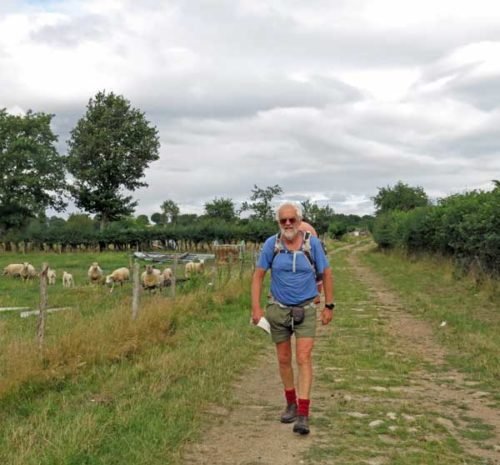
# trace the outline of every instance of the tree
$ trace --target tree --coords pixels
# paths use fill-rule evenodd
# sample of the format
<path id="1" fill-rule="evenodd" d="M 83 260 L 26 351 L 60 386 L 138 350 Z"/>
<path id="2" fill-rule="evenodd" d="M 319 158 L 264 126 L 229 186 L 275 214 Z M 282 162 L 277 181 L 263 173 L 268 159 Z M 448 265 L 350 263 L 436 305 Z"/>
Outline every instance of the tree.
<path id="1" fill-rule="evenodd" d="M 180 212 L 179 206 L 172 200 L 166 200 L 162 203 L 161 208 L 163 216 L 163 223 L 175 223 Z"/>
<path id="2" fill-rule="evenodd" d="M 97 227 L 97 223 L 87 214 L 79 213 L 74 213 L 68 216 L 66 223 L 66 229 L 71 230 L 82 232 L 86 232 L 86 233 L 94 231 Z"/>
<path id="3" fill-rule="evenodd" d="M 163 216 L 161 213 L 157 212 L 156 212 L 151 215 L 151 221 L 157 225 L 159 225 L 163 223 Z"/>
<path id="4" fill-rule="evenodd" d="M 379 188 L 378 194 L 372 198 L 376 207 L 376 214 L 397 210 L 402 211 L 408 211 L 418 207 L 431 205 L 428 198 L 422 187 L 411 187 L 399 181 L 394 187 Z"/>
<path id="5" fill-rule="evenodd" d="M 150 224 L 149 219 L 147 215 L 142 214 L 137 216 L 135 221 L 138 226 L 143 227 L 147 226 Z"/>
<path id="6" fill-rule="evenodd" d="M 78 207 L 88 212 L 98 214 L 101 221 L 101 231 L 108 222 L 131 214 L 137 204 L 131 197 L 123 194 L 123 190 L 133 191 L 138 188 L 147 186 L 146 182 L 140 181 L 150 163 L 158 159 L 159 141 L 157 129 L 149 124 L 142 112 L 130 106 L 130 102 L 122 96 L 111 93 L 100 92 L 89 100 L 85 116 L 80 119 L 71 133 L 67 163 L 68 170 L 75 178 L 70 190 Z"/>
<path id="7" fill-rule="evenodd" d="M 283 192 L 282 188 L 277 184 L 273 186 L 269 186 L 264 189 L 262 189 L 255 185 L 250 198 L 251 203 L 243 202 L 240 213 L 247 210 L 253 210 L 254 212 L 252 218 L 265 221 L 273 221 L 273 210 L 271 204 L 274 197 L 282 194 Z"/>
<path id="8" fill-rule="evenodd" d="M 0 109 L 0 233 L 13 228 L 18 228 L 28 223 L 29 219 L 42 215 L 48 206 L 60 212 L 66 205 L 63 199 L 66 186 L 64 168 L 64 160 L 57 152 L 55 145 L 57 138 L 53 133 L 50 126 L 53 115 L 42 113 L 35 113 L 30 110 L 23 116 L 17 116 L 8 114 L 5 109 Z"/>
<path id="9" fill-rule="evenodd" d="M 328 205 L 321 207 L 316 204 L 312 204 L 309 209 L 309 212 L 307 218 L 315 228 L 319 235 L 325 234 L 329 230 L 329 225 L 333 220 L 335 216 L 334 210 Z"/>
<path id="10" fill-rule="evenodd" d="M 234 203 L 230 198 L 221 198 L 220 199 L 216 198 L 211 202 L 205 203 L 205 212 L 207 217 L 212 218 L 223 220 L 230 222 L 236 219 L 236 215 Z"/>

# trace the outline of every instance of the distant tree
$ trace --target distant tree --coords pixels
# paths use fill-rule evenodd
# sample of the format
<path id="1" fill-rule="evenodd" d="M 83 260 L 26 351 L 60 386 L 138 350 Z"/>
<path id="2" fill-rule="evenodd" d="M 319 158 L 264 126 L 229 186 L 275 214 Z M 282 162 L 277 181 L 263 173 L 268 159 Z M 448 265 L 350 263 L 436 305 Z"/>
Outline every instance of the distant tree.
<path id="1" fill-rule="evenodd" d="M 50 207 L 57 211 L 63 210 L 66 205 L 63 198 L 66 185 L 63 159 L 57 152 L 55 145 L 57 138 L 53 133 L 50 126 L 53 115 L 29 111 L 23 116 L 17 116 L 8 114 L 5 109 L 0 109 L 0 233 L 13 228 L 18 228 L 26 224 L 30 218 L 38 217 L 44 213 L 46 208 Z"/>
<path id="2" fill-rule="evenodd" d="M 68 216 L 66 223 L 66 228 L 71 230 L 75 230 L 81 232 L 90 232 L 96 229 L 97 224 L 88 214 L 80 213 L 74 213 Z"/>
<path id="3" fill-rule="evenodd" d="M 150 223 L 149 219 L 147 215 L 141 214 L 136 217 L 136 221 L 137 225 L 143 227 L 149 225 Z"/>
<path id="4" fill-rule="evenodd" d="M 177 217 L 177 224 L 182 225 L 189 225 L 194 223 L 198 221 L 199 217 L 195 214 L 182 214 Z"/>
<path id="5" fill-rule="evenodd" d="M 220 199 L 216 198 L 211 202 L 205 203 L 205 212 L 207 217 L 212 218 L 228 221 L 228 222 L 236 220 L 236 215 L 234 203 L 231 198 L 220 198 Z"/>
<path id="6" fill-rule="evenodd" d="M 308 214 L 307 219 L 315 228 L 317 232 L 321 235 L 326 233 L 329 229 L 329 225 L 335 216 L 334 210 L 328 205 L 321 207 L 316 204 L 311 204 Z"/>
<path id="7" fill-rule="evenodd" d="M 163 216 L 162 221 L 164 223 L 175 223 L 178 216 L 180 212 L 179 206 L 172 200 L 166 200 L 162 203 L 161 208 Z"/>
<path id="8" fill-rule="evenodd" d="M 148 122 L 142 112 L 130 106 L 130 102 L 122 96 L 112 93 L 98 92 L 95 97 L 89 100 L 86 113 L 71 132 L 67 162 L 68 169 L 74 178 L 71 192 L 78 207 L 88 212 L 99 214 L 102 230 L 106 223 L 132 213 L 137 203 L 131 196 L 123 195 L 122 190 L 133 191 L 148 184 L 140 180 L 150 163 L 158 159 L 159 141 L 157 129 Z"/>
<path id="9" fill-rule="evenodd" d="M 151 221 L 157 225 L 163 224 L 164 222 L 163 215 L 160 213 L 156 212 L 151 215 Z"/>
<path id="10" fill-rule="evenodd" d="M 430 204 L 428 197 L 422 187 L 411 187 L 400 181 L 393 187 L 379 188 L 378 194 L 374 197 L 372 199 L 376 207 L 376 214 L 397 210 L 402 211 L 408 211 L 417 207 L 426 206 Z"/>
<path id="11" fill-rule="evenodd" d="M 346 222 L 338 220 L 336 220 L 329 224 L 328 231 L 329 236 L 335 239 L 341 239 L 348 231 L 349 230 Z"/>
<path id="12" fill-rule="evenodd" d="M 312 216 L 311 211 L 313 204 L 310 199 L 307 199 L 307 200 L 300 202 L 302 209 L 303 218 L 309 220 L 310 220 Z"/>
<path id="13" fill-rule="evenodd" d="M 63 218 L 55 216 L 51 216 L 48 220 L 48 227 L 51 228 L 56 229 L 60 229 L 64 228 L 66 224 L 66 220 Z"/>
<path id="14" fill-rule="evenodd" d="M 264 189 L 260 188 L 256 185 L 254 185 L 254 189 L 251 190 L 252 194 L 250 198 L 251 202 L 243 202 L 240 211 L 240 213 L 247 210 L 252 210 L 254 213 L 251 218 L 266 221 L 272 221 L 274 217 L 272 206 L 272 201 L 274 197 L 283 194 L 283 189 L 277 184 L 273 186 L 269 186 Z"/>

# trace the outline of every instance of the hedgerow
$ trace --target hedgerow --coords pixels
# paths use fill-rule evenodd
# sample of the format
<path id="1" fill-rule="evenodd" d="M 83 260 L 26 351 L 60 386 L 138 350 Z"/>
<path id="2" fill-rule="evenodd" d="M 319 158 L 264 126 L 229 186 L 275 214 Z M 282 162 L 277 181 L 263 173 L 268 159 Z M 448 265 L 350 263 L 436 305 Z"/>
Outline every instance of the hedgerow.
<path id="1" fill-rule="evenodd" d="M 478 190 L 450 196 L 442 200 L 435 206 L 421 207 L 408 211 L 394 210 L 377 215 L 373 229 L 373 237 L 381 248 L 403 248 L 411 252 L 431 252 L 451 256 L 461 265 L 466 268 L 475 266 L 485 273 L 500 276 L 500 187 L 492 191 L 486 192 Z"/>

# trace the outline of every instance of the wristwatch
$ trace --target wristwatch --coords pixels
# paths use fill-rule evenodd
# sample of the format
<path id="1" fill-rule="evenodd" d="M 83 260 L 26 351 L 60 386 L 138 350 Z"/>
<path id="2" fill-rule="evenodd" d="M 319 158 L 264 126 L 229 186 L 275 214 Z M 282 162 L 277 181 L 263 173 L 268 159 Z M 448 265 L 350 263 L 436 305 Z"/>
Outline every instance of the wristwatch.
<path id="1" fill-rule="evenodd" d="M 329 304 L 325 304 L 324 307 L 330 310 L 333 310 L 335 307 L 335 303 L 327 303 Z"/>

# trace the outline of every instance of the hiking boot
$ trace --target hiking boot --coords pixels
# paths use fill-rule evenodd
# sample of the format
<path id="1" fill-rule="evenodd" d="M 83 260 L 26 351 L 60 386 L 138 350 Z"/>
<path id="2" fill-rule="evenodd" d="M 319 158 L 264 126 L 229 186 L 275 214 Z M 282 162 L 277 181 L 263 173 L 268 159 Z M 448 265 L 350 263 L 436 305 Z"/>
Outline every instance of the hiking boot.
<path id="1" fill-rule="evenodd" d="M 294 404 L 288 404 L 286 408 L 282 414 L 281 417 L 280 421 L 283 423 L 291 423 L 295 421 L 297 416 L 297 404 L 293 403 Z"/>
<path id="2" fill-rule="evenodd" d="M 309 427 L 308 418 L 307 416 L 299 415 L 297 418 L 295 423 L 293 427 L 293 432 L 303 435 L 307 435 L 310 431 Z"/>

